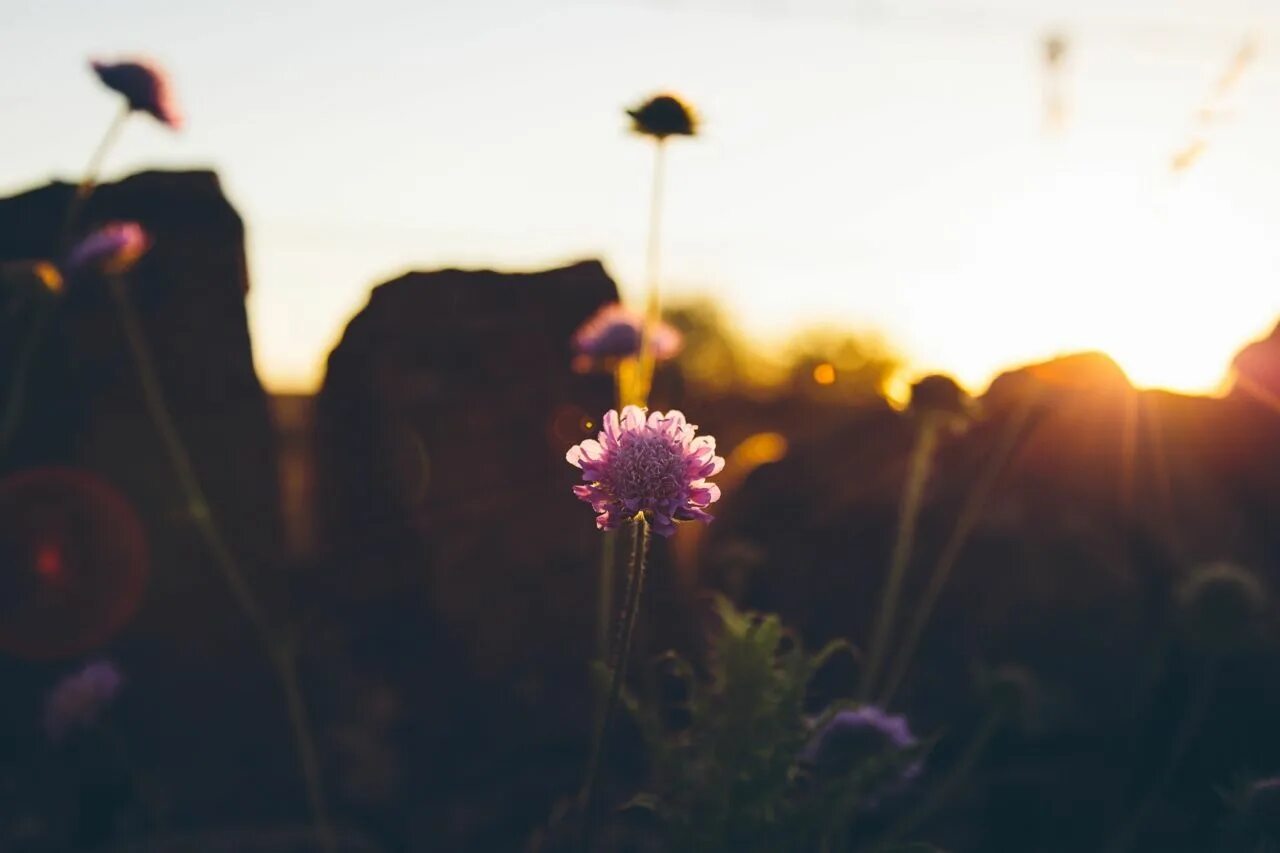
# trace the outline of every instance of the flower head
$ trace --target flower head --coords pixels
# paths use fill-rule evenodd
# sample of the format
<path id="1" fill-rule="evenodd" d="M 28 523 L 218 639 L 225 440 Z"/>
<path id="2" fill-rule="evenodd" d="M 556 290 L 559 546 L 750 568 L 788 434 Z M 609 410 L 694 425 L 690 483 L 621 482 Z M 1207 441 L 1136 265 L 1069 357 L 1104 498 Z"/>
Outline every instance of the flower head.
<path id="1" fill-rule="evenodd" d="M 105 86 L 125 96 L 131 110 L 148 113 L 167 126 L 176 130 L 181 128 L 184 120 L 179 108 L 168 77 L 160 67 L 147 60 L 136 59 L 112 63 L 94 60 L 89 64 Z"/>
<path id="2" fill-rule="evenodd" d="M 46 702 L 44 723 L 48 736 L 57 741 L 76 728 L 86 728 L 95 723 L 108 704 L 113 700 L 123 681 L 118 669 L 110 662 L 101 661 L 88 664 L 81 670 L 62 679 L 51 692 Z"/>
<path id="3" fill-rule="evenodd" d="M 712 521 L 705 508 L 720 498 L 720 488 L 704 479 L 722 471 L 724 459 L 715 455 L 715 439 L 710 436 L 695 437 L 696 426 L 688 423 L 680 411 L 646 413 L 640 407 L 626 406 L 620 415 L 615 409 L 607 412 L 598 440 L 588 439 L 568 450 L 566 461 L 581 469 L 585 485 L 574 486 L 573 492 L 596 512 L 598 529 L 616 529 L 622 522 L 643 514 L 661 536 L 674 534 L 676 521 Z"/>
<path id="4" fill-rule="evenodd" d="M 65 269 L 71 274 L 93 271 L 111 274 L 123 273 L 132 267 L 151 246 L 151 239 L 142 226 L 135 222 L 112 222 L 99 228 L 84 238 L 72 249 L 65 262 Z"/>
<path id="5" fill-rule="evenodd" d="M 677 97 L 669 94 L 661 94 L 653 97 L 638 107 L 626 111 L 632 119 L 632 130 L 637 133 L 654 137 L 661 141 L 671 135 L 695 136 L 698 128 L 698 119 L 692 108 Z"/>
<path id="6" fill-rule="evenodd" d="M 604 361 L 635 356 L 639 353 L 644 321 L 638 313 L 618 303 L 610 303 L 603 306 L 582 324 L 573 336 L 573 345 L 583 362 L 588 365 Z M 667 323 L 659 322 L 650 333 L 650 347 L 655 361 L 669 360 L 679 352 L 682 342 L 681 334 Z"/>
<path id="7" fill-rule="evenodd" d="M 1211 655 L 1231 654 L 1245 649 L 1256 639 L 1267 604 L 1267 593 L 1260 580 L 1252 573 L 1232 563 L 1220 562 L 1201 566 L 1184 579 L 1176 591 L 1180 622 L 1187 639 L 1194 648 Z"/>
<path id="8" fill-rule="evenodd" d="M 869 705 L 839 711 L 817 730 L 799 755 L 800 762 L 812 769 L 817 776 L 827 778 L 846 776 L 868 760 L 889 757 L 916 746 L 918 742 L 911 732 L 905 717 L 886 713 L 878 707 Z M 898 781 L 909 781 L 921 772 L 921 763 L 916 761 L 901 771 Z"/>
<path id="9" fill-rule="evenodd" d="M 920 379 L 911 386 L 911 409 L 917 411 L 932 411 L 966 418 L 972 412 L 973 402 L 969 395 L 950 377 L 942 374 L 931 374 Z"/>

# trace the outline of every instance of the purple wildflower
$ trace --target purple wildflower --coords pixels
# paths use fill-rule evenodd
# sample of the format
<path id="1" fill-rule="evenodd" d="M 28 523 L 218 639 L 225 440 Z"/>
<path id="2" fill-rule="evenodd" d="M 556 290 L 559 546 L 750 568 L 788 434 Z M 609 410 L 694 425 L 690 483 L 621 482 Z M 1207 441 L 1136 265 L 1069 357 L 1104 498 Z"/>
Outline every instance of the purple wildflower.
<path id="1" fill-rule="evenodd" d="M 618 303 L 610 303 L 603 306 L 582 324 L 574 334 L 573 344 L 576 351 L 590 362 L 619 358 L 633 357 L 639 353 L 643 319 L 638 313 Z M 682 344 L 681 335 L 675 328 L 664 322 L 659 322 L 651 332 L 650 345 L 655 362 L 668 360 L 677 354 Z"/>
<path id="2" fill-rule="evenodd" d="M 92 60 L 90 65 L 104 85 L 126 97 L 130 110 L 146 112 L 174 130 L 180 129 L 184 122 L 167 74 L 157 65 L 144 59 L 134 59 L 113 63 Z"/>
<path id="3" fill-rule="evenodd" d="M 836 712 L 814 735 L 799 755 L 801 763 L 811 767 L 817 776 L 829 778 L 845 776 L 870 759 L 889 757 L 917 745 L 917 740 L 910 731 L 906 718 L 900 715 L 892 715 L 875 706 L 868 705 Z M 914 762 L 902 770 L 899 781 L 908 781 L 921 773 L 921 762 Z"/>
<path id="4" fill-rule="evenodd" d="M 688 423 L 680 411 L 646 413 L 640 407 L 626 406 L 620 414 L 612 409 L 604 417 L 604 428 L 598 440 L 588 439 L 568 450 L 566 461 L 581 469 L 585 485 L 574 486 L 573 492 L 597 513 L 597 527 L 603 530 L 617 529 L 622 522 L 644 514 L 657 533 L 666 537 L 675 533 L 675 521 L 712 521 L 705 508 L 720 498 L 720 488 L 704 479 L 722 471 L 724 459 L 715 455 L 715 439 L 710 436 L 695 437 L 697 426 Z"/>
<path id="5" fill-rule="evenodd" d="M 72 249 L 65 262 L 65 268 L 71 274 L 93 271 L 105 273 L 119 273 L 129 270 L 150 247 L 151 241 L 146 231 L 137 222 L 112 222 L 99 228 L 84 238 Z"/>
<path id="6" fill-rule="evenodd" d="M 46 703 L 44 723 L 48 735 L 54 740 L 60 740 L 73 729 L 90 727 L 95 722 L 117 693 L 122 683 L 122 678 L 117 668 L 110 662 L 101 661 L 88 664 L 80 671 L 62 679 L 51 692 Z"/>

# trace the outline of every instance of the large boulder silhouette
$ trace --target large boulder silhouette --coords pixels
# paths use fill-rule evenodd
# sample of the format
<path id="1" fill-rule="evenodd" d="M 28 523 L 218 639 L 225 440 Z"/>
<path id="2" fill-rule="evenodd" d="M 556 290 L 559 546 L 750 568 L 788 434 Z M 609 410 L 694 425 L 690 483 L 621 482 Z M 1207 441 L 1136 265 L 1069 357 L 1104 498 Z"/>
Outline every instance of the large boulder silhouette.
<path id="1" fill-rule="evenodd" d="M 565 462 L 566 449 L 594 431 L 602 413 L 614 404 L 611 377 L 572 371 L 572 332 L 601 305 L 617 298 L 616 286 L 596 261 L 533 273 L 449 270 L 409 274 L 376 287 L 333 351 L 317 406 L 320 514 L 331 607 L 351 660 L 352 690 L 386 689 L 403 709 L 402 771 L 408 775 L 378 807 L 401 818 L 416 810 L 439 849 L 509 849 L 549 812 L 551 795 L 579 782 L 591 706 L 587 677 L 592 645 L 600 539 L 589 510 L 569 492 L 577 473 Z"/>
<path id="2" fill-rule="evenodd" d="M 1226 560 L 1243 567 L 1260 583 L 1245 590 L 1272 620 L 1280 581 L 1280 419 L 1266 400 L 1245 392 L 1214 399 L 1135 389 L 1105 355 L 1081 354 L 1011 371 L 997 378 L 977 403 L 982 415 L 968 430 L 943 433 L 925 494 L 890 657 L 897 651 L 930 577 L 964 517 L 972 520 L 916 656 L 893 699 L 925 731 L 946 725 L 949 733 L 933 754 L 938 767 L 955 760 L 987 711 L 992 674 L 1017 669 L 1032 674 L 1020 689 L 1035 710 L 996 743 L 984 772 L 971 780 L 955 805 L 969 812 L 950 828 L 957 849 L 1095 849 L 1135 811 L 1153 785 L 1160 787 L 1136 832 L 1140 849 L 1200 850 L 1223 807 L 1211 787 L 1280 762 L 1280 739 L 1264 715 L 1280 701 L 1280 659 L 1271 632 L 1260 630 L 1229 657 L 1214 657 L 1185 611 L 1201 606 L 1194 592 L 1208 564 Z M 918 418 L 885 410 L 794 445 L 785 459 L 758 469 L 728 501 L 703 555 L 710 583 L 732 588 L 753 607 L 778 610 L 814 643 L 838 635 L 866 643 L 880 601 Z M 1260 378 L 1275 368 L 1255 344 L 1236 367 Z M 1192 736 L 1179 735 L 1187 715 L 1196 722 Z M 1170 770 L 1171 745 L 1187 738 Z M 973 813 L 994 816 L 975 826 Z"/>
<path id="3" fill-rule="evenodd" d="M 153 818 L 176 830 L 219 823 L 273 820 L 305 814 L 285 705 L 257 633 L 238 606 L 197 528 L 143 398 L 135 366 L 105 280 L 89 276 L 66 283 L 31 351 L 27 391 L 17 428 L 0 457 L 0 470 L 10 477 L 37 477 L 50 466 L 78 471 L 116 492 L 140 518 L 151 569 L 136 614 L 105 646 L 80 651 L 117 659 L 126 679 L 113 717 L 138 777 L 153 787 Z M 74 185 L 55 183 L 0 200 L 0 261 L 61 258 L 74 239 L 111 220 L 137 220 L 154 236 L 154 246 L 125 277 L 167 402 L 215 516 L 241 569 L 278 622 L 286 621 L 280 547 L 281 527 L 275 441 L 266 398 L 254 368 L 244 305 L 249 286 L 242 221 L 211 172 L 146 172 L 97 187 L 68 233 L 63 235 Z M 38 763 L 47 744 L 39 728 L 40 695 L 74 660 L 32 663 L 2 656 L 7 697 L 0 731 L 24 746 L 13 753 Z M 16 309 L 0 316 L 1 376 L 14 376 L 14 340 L 28 341 L 31 313 Z M 253 767 L 253 791 L 241 784 L 247 767 Z M 25 572 L 20 560 L 0 571 Z M 6 287 L 6 301 L 18 296 Z"/>

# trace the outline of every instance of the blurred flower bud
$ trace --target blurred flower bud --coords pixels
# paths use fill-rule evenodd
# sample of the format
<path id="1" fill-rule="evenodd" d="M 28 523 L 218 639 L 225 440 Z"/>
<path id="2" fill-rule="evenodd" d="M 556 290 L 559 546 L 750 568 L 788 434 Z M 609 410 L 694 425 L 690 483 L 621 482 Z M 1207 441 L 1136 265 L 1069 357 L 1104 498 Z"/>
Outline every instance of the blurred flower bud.
<path id="1" fill-rule="evenodd" d="M 182 128 L 183 120 L 167 74 L 155 63 L 140 58 L 112 63 L 95 60 L 89 64 L 104 85 L 124 96 L 131 110 L 146 112 L 167 126 L 176 130 Z"/>
<path id="2" fill-rule="evenodd" d="M 1189 644 L 1200 651 L 1214 656 L 1231 654 L 1245 649 L 1256 639 L 1267 600 L 1266 592 L 1261 582 L 1251 573 L 1231 563 L 1220 562 L 1202 566 L 1190 574 L 1179 586 L 1176 592 L 1179 621 Z"/>
<path id="3" fill-rule="evenodd" d="M 142 226 L 135 222 L 111 222 L 99 228 L 81 240 L 70 252 L 65 262 L 68 277 L 91 271 L 106 274 L 120 274 L 132 268 L 151 245 L 151 239 Z"/>
<path id="4" fill-rule="evenodd" d="M 695 136 L 698 129 L 698 119 L 692 108 L 677 97 L 669 94 L 662 94 L 653 97 L 638 107 L 626 111 L 633 121 L 632 128 L 634 132 L 654 137 L 661 141 L 672 135 Z"/>
<path id="5" fill-rule="evenodd" d="M 940 417 L 949 427 L 959 428 L 967 424 L 976 414 L 976 402 L 951 377 L 940 374 L 932 374 L 917 381 L 911 387 L 911 395 L 908 411 L 917 416 L 930 415 Z"/>

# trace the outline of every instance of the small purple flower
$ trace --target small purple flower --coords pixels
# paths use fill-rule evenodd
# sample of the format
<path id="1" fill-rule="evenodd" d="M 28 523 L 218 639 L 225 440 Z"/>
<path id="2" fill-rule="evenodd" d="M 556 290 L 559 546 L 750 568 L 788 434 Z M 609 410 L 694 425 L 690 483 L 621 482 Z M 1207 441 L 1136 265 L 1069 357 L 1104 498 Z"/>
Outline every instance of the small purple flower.
<path id="1" fill-rule="evenodd" d="M 644 319 L 636 312 L 618 303 L 610 303 L 603 306 L 582 324 L 574 334 L 573 343 L 575 350 L 590 361 L 632 357 L 639 353 Z M 650 345 L 655 361 L 667 361 L 678 353 L 682 344 L 681 335 L 675 328 L 664 322 L 659 322 L 651 332 Z"/>
<path id="2" fill-rule="evenodd" d="M 817 776 L 827 778 L 846 776 L 867 760 L 888 757 L 916 746 L 918 742 L 911 732 L 905 716 L 888 714 L 878 707 L 868 705 L 837 712 L 816 732 L 801 752 L 799 758 L 801 763 L 811 768 Z M 903 769 L 899 778 L 903 783 L 917 777 L 922 769 L 921 762 L 915 762 Z"/>
<path id="3" fill-rule="evenodd" d="M 145 59 L 134 59 L 112 63 L 94 60 L 89 64 L 105 86 L 125 96 L 131 110 L 148 113 L 167 126 L 175 130 L 181 129 L 184 121 L 167 74 L 157 65 Z"/>
<path id="4" fill-rule="evenodd" d="M 597 440 L 588 439 L 568 450 L 566 461 L 581 469 L 585 485 L 574 486 L 573 492 L 597 513 L 596 526 L 602 530 L 617 529 L 622 522 L 643 514 L 659 535 L 670 536 L 675 532 L 675 521 L 712 521 L 705 508 L 720 498 L 720 488 L 704 479 L 722 471 L 724 459 L 715 455 L 715 439 L 710 436 L 695 437 L 697 426 L 688 423 L 680 411 L 646 413 L 640 407 L 626 406 L 620 414 L 612 409 L 604 416 L 604 429 Z"/>
<path id="5" fill-rule="evenodd" d="M 47 699 L 44 720 L 46 731 L 51 739 L 58 741 L 75 728 L 87 728 L 94 724 L 119 690 L 123 679 L 117 668 L 111 662 L 99 661 L 87 665 L 80 671 L 64 678 L 55 687 Z"/>
<path id="6" fill-rule="evenodd" d="M 100 227 L 81 240 L 72 250 L 66 259 L 65 268 L 69 274 L 93 271 L 104 273 L 119 273 L 127 271 L 150 248 L 151 240 L 146 231 L 137 222 L 113 222 Z"/>

